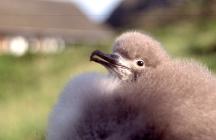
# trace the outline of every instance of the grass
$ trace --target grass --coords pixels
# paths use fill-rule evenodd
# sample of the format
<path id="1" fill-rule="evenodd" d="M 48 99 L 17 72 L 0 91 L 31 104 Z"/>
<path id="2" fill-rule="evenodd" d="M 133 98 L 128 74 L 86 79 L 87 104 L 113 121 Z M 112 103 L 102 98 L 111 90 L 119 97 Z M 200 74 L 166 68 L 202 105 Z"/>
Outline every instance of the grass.
<path id="1" fill-rule="evenodd" d="M 198 22 L 194 23 L 186 22 L 178 22 L 180 23 L 173 25 L 175 26 L 168 26 L 161 28 L 160 29 L 151 31 L 154 36 L 156 36 L 165 48 L 167 50 L 175 57 L 191 57 L 205 64 L 211 69 L 214 71 L 216 71 L 216 36 L 216 20 L 211 20 L 213 21 L 203 22 Z"/>
<path id="2" fill-rule="evenodd" d="M 40 140 L 44 139 L 46 124 L 47 117 L 50 110 L 57 98 L 59 93 L 64 86 L 64 85 L 70 78 L 71 74 L 73 75 L 71 76 L 87 71 L 99 70 L 100 72 L 102 68 L 89 62 L 89 53 L 95 49 L 99 49 L 106 50 L 106 47 L 98 46 L 94 47 L 88 46 L 89 47 L 82 46 L 78 47 L 74 46 L 58 54 L 52 55 L 27 55 L 21 58 L 17 58 L 10 56 L 0 56 L 0 82 L 1 80 L 0 89 L 0 124 L 2 129 L 0 129 L 0 140 L 21 140 L 25 139 L 32 140 Z"/>
<path id="3" fill-rule="evenodd" d="M 58 96 L 61 90 L 69 79 L 75 75 L 88 71 L 105 71 L 102 67 L 89 62 L 89 56 L 90 52 L 96 49 L 107 51 L 111 48 L 107 45 L 100 45 L 92 46 L 77 45 L 73 46 L 71 45 L 66 50 L 57 54 L 49 55 L 44 55 L 40 54 L 34 55 L 29 54 L 23 57 L 17 58 L 10 56 L 0 56 L 0 127 L 1 125 L 0 134 L 0 140 L 44 140 L 48 115 Z M 216 71 L 216 54 L 213 50 L 210 54 L 205 49 L 203 53 L 194 53 L 193 48 L 201 46 L 211 46 L 212 38 L 216 36 L 209 28 L 214 28 L 209 25 L 207 29 L 202 31 L 198 30 L 189 24 L 185 24 L 183 28 L 179 29 L 181 25 L 175 26 L 175 28 L 167 28 L 153 33 L 162 43 L 165 47 L 173 56 L 182 57 L 192 57 L 206 64 L 212 70 Z M 203 41 L 197 42 L 193 41 L 197 39 L 204 37 Z M 198 32 L 206 33 L 203 35 L 197 35 Z M 194 39 L 195 34 L 197 38 Z"/>

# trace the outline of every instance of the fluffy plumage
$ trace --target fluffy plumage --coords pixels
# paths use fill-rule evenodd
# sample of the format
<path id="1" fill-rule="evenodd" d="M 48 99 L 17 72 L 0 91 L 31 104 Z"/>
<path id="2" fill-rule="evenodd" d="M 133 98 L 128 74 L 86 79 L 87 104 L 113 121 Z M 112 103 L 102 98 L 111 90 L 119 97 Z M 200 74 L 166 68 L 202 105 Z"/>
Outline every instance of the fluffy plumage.
<path id="1" fill-rule="evenodd" d="M 169 60 L 169 57 L 166 51 L 162 48 L 160 43 L 154 39 L 147 35 L 137 32 L 127 32 L 123 34 L 116 39 L 113 46 L 113 50 L 114 54 L 115 52 L 119 53 L 126 58 L 132 60 L 140 58 L 144 60 L 146 65 L 146 66 L 155 67 L 161 63 L 166 62 Z"/>
<path id="2" fill-rule="evenodd" d="M 65 88 L 63 93 L 52 114 L 49 121 L 48 134 L 47 140 L 216 140 L 216 78 L 208 69 L 193 61 L 189 60 L 177 60 L 171 59 L 158 42 L 147 35 L 135 32 L 129 32 L 118 37 L 114 44 L 113 53 L 118 55 L 118 63 L 113 61 L 104 64 L 109 69 L 115 69 L 116 74 L 129 70 L 124 76 L 134 75 L 129 78 L 115 77 L 116 75 L 111 73 L 113 76 L 107 76 L 96 74 L 87 74 L 79 76 L 71 81 Z M 142 60 L 145 65 L 137 67 L 137 60 Z M 109 67 L 111 62 L 118 65 Z M 102 60 L 98 62 L 103 64 Z"/>

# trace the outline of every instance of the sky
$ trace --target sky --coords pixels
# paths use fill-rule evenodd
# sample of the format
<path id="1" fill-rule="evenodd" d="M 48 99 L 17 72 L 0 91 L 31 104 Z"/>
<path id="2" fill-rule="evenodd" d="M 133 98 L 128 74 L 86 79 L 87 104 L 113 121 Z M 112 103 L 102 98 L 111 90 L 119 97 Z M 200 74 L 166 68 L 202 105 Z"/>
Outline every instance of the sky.
<path id="1" fill-rule="evenodd" d="M 87 15 L 87 17 L 96 22 L 103 22 L 110 14 L 115 8 L 122 0 L 70 0 L 73 2 L 77 5 L 78 5 L 81 10 Z"/>

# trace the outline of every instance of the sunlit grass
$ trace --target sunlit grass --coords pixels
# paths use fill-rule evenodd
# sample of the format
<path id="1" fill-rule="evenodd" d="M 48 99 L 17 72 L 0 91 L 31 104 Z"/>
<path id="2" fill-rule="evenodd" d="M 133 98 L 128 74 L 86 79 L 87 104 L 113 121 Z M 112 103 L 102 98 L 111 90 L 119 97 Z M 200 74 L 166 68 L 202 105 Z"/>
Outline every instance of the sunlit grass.
<path id="1" fill-rule="evenodd" d="M 188 22 L 180 22 L 174 26 L 168 26 L 161 28 L 158 30 L 153 30 L 153 35 L 155 35 L 160 41 L 165 48 L 170 51 L 170 53 L 174 55 L 175 56 L 185 56 L 197 54 L 200 55 L 200 53 L 209 53 L 216 52 L 216 20 L 211 20 L 213 21 L 203 22 L 192 23 Z"/>
<path id="2" fill-rule="evenodd" d="M 1 56 L 0 70 L 1 74 L 0 76 L 1 82 L 0 87 L 0 124 L 2 129 L 0 129 L 0 139 L 5 140 L 21 140 L 25 139 L 32 140 L 39 140 L 44 139 L 45 135 L 45 130 L 49 113 L 57 98 L 60 92 L 68 80 L 75 75 L 87 71 L 105 71 L 101 67 L 90 62 L 89 61 L 89 56 L 90 52 L 98 47 L 82 47 L 76 47 L 70 48 L 58 54 L 50 55 L 38 55 L 34 56 L 30 55 L 25 56 L 22 58 L 15 58 L 11 56 Z M 105 51 L 106 47 L 99 47 L 99 48 Z"/>

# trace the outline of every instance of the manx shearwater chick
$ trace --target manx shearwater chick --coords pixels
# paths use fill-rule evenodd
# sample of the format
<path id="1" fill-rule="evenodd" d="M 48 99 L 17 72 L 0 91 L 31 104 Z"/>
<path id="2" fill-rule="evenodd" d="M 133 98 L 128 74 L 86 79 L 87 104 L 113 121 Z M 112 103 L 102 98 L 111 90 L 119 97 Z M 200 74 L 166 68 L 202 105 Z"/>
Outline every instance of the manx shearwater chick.
<path id="1" fill-rule="evenodd" d="M 91 56 L 90 59 L 106 67 L 110 73 L 109 76 L 105 76 L 97 74 L 87 74 L 79 76 L 71 81 L 66 87 L 50 118 L 47 139 L 50 140 L 216 140 L 216 77 L 206 68 L 191 60 L 180 60 L 172 59 L 161 46 L 159 42 L 147 35 L 137 32 L 127 32 L 118 37 L 114 43 L 112 54 L 106 54 L 100 51 L 94 51 Z"/>

